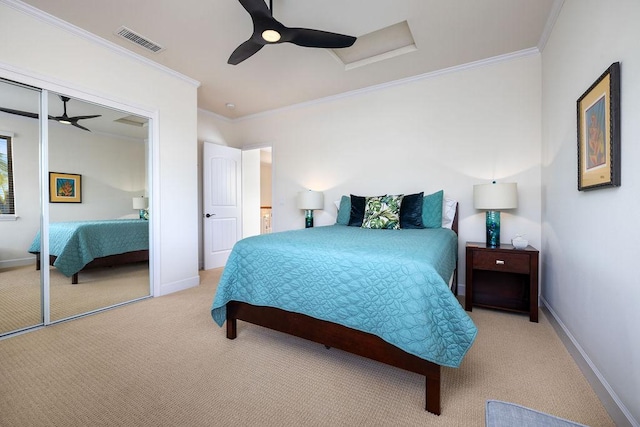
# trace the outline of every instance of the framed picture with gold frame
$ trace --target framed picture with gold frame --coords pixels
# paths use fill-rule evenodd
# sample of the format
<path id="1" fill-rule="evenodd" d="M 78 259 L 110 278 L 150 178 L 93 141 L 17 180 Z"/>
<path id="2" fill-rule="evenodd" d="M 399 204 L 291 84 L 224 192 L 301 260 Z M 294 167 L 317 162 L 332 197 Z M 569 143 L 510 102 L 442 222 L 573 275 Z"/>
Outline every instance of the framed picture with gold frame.
<path id="1" fill-rule="evenodd" d="M 49 172 L 49 201 L 52 203 L 82 203 L 81 193 L 82 195 L 81 175 L 77 174 L 62 173 L 56 172 Z"/>
<path id="2" fill-rule="evenodd" d="M 620 155 L 620 65 L 618 61 L 609 67 L 577 101 L 577 132 L 578 154 L 578 191 L 603 188 L 621 185 Z"/>

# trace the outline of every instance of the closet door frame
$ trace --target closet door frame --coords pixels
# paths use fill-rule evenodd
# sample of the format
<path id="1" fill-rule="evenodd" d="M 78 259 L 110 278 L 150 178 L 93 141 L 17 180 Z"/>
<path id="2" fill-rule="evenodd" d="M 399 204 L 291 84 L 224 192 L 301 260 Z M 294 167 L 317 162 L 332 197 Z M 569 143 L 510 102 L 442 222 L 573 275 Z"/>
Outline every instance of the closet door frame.
<path id="1" fill-rule="evenodd" d="M 40 134 L 40 139 L 39 143 L 40 149 L 39 169 L 40 189 L 40 199 L 41 215 L 40 228 L 41 238 L 40 274 L 42 302 L 41 302 L 43 322 L 45 326 L 50 324 L 50 278 L 48 262 L 49 258 L 49 208 L 48 197 L 45 197 L 48 191 L 48 164 L 49 154 L 48 150 L 49 144 L 49 134 L 48 119 L 48 99 L 49 91 L 43 88 L 40 92 L 40 114 L 39 118 Z"/>
<path id="2" fill-rule="evenodd" d="M 49 130 L 48 115 L 49 107 L 48 98 L 50 92 L 61 93 L 76 99 L 97 104 L 143 117 L 148 119 L 147 152 L 146 164 L 147 184 L 150 201 L 149 209 L 153 212 L 158 212 L 160 207 L 159 198 L 159 192 L 155 183 L 159 182 L 159 168 L 153 166 L 159 158 L 159 145 L 157 139 L 159 132 L 158 110 L 145 109 L 141 106 L 114 100 L 102 93 L 92 93 L 79 89 L 72 84 L 45 80 L 27 71 L 16 69 L 0 62 L 0 77 L 40 89 L 39 141 L 40 153 L 39 160 L 40 206 L 41 258 L 40 263 L 41 306 L 43 323 L 34 325 L 32 329 L 68 320 L 68 318 L 51 321 L 50 298 L 50 281 L 48 264 L 49 256 L 49 209 L 48 194 Z M 156 278 L 160 278 L 159 269 L 159 223 L 157 219 L 158 215 L 152 215 L 149 220 L 149 297 L 161 294 L 160 284 Z M 76 317 L 82 316 L 132 302 L 128 301 L 81 314 Z"/>

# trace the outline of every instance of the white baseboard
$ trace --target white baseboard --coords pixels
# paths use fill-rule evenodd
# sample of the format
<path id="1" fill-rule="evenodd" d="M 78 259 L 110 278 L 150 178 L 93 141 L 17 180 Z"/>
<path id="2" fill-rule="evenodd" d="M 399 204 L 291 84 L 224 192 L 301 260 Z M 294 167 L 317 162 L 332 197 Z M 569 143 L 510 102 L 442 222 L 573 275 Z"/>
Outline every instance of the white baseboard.
<path id="1" fill-rule="evenodd" d="M 34 265 L 35 269 L 35 263 L 36 259 L 35 255 L 27 258 L 16 259 L 10 260 L 4 260 L 0 261 L 0 269 L 25 266 L 28 265 Z"/>
<path id="2" fill-rule="evenodd" d="M 155 296 L 160 296 L 167 295 L 171 293 L 191 288 L 199 285 L 200 281 L 200 277 L 198 275 L 193 277 L 175 282 L 166 284 L 161 284 L 160 289 L 160 294 Z"/>
<path id="3" fill-rule="evenodd" d="M 598 397 L 616 425 L 620 426 L 640 427 L 640 423 L 634 419 L 632 415 L 594 364 L 584 350 L 573 336 L 547 301 L 541 295 L 540 300 L 542 304 L 540 308 L 545 310 L 545 312 L 556 332 L 590 384 Z"/>
<path id="4" fill-rule="evenodd" d="M 458 284 L 458 295 L 463 296 L 467 295 L 466 294 L 466 289 L 465 284 Z"/>

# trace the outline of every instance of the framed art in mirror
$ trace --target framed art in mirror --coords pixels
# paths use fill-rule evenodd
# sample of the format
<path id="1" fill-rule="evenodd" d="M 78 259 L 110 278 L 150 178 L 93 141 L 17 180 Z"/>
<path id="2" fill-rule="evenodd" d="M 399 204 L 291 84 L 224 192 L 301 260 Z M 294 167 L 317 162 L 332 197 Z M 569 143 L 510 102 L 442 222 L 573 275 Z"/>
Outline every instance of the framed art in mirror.
<path id="1" fill-rule="evenodd" d="M 620 155 L 620 65 L 617 61 L 611 65 L 591 86 L 577 101 L 577 132 L 578 154 L 578 191 L 621 186 Z"/>
<path id="2" fill-rule="evenodd" d="M 54 172 L 49 172 L 49 201 L 52 203 L 82 203 L 81 194 L 81 174 L 74 174 Z"/>

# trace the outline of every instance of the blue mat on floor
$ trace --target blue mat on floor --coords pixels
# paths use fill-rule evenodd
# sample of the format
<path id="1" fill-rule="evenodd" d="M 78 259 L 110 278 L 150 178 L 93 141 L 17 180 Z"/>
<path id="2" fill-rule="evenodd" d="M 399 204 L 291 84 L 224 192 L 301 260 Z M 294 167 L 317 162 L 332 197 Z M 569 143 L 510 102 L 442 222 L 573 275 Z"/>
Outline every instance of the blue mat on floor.
<path id="1" fill-rule="evenodd" d="M 560 418 L 512 403 L 493 400 L 488 400 L 486 404 L 486 427 L 511 427 L 515 426 L 524 427 L 587 427 L 587 426 L 564 419 Z"/>

